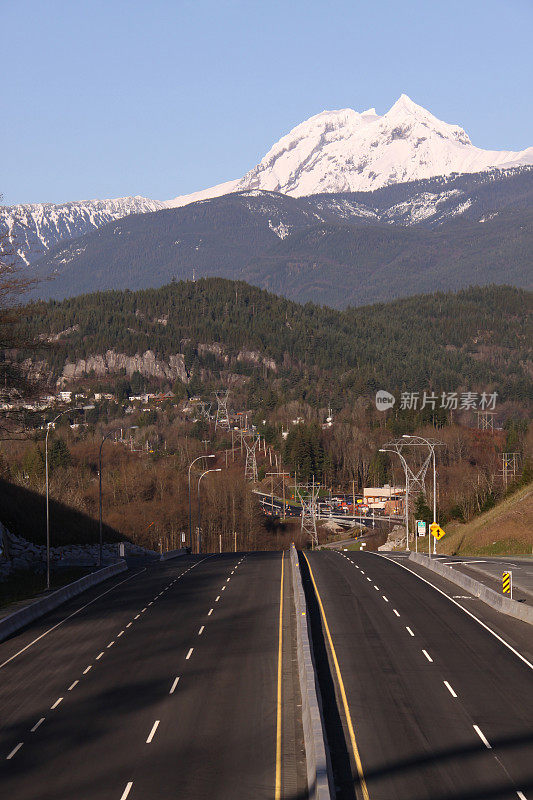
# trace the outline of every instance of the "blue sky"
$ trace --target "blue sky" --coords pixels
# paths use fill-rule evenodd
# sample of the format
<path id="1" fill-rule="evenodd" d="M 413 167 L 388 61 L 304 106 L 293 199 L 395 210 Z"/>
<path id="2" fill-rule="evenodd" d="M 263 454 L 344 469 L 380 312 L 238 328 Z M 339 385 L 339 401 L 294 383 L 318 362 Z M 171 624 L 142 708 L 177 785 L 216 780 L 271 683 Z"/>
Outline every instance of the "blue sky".
<path id="1" fill-rule="evenodd" d="M 0 188 L 5 204 L 111 197 L 140 194 L 162 200 L 238 177 L 255 165 L 277 139 L 301 121 L 325 109 L 351 107 L 360 110 L 373 106 L 383 114 L 403 91 L 444 121 L 463 125 L 475 145 L 489 149 L 521 149 L 533 145 L 531 37 L 533 6 L 530 0 L 333 0 L 325 2 L 233 0 L 20 0 L 2 3 L 3 122 L 0 132 L 1 153 Z"/>

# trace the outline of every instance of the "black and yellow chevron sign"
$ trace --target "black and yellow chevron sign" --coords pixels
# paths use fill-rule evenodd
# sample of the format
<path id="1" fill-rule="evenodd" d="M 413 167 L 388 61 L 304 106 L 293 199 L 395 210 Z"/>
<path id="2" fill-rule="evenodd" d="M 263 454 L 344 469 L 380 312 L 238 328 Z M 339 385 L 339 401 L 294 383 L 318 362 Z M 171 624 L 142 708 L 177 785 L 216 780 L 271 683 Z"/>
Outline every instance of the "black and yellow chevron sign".
<path id="1" fill-rule="evenodd" d="M 511 583 L 512 579 L 511 572 L 504 572 L 502 578 L 502 590 L 504 594 L 511 594 Z"/>

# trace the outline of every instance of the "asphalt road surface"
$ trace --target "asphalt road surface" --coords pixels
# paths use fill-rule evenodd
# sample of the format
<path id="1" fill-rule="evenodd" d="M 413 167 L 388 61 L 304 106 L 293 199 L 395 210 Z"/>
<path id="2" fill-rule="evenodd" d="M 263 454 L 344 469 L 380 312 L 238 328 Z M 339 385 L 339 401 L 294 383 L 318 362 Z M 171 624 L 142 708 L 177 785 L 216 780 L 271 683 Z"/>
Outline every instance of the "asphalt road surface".
<path id="1" fill-rule="evenodd" d="M 279 713 L 280 602 L 282 559 L 280 552 L 203 557 L 191 556 L 144 569 L 133 575 L 126 573 L 67 604 L 0 645 L 0 781 L 3 796 L 12 800 L 124 800 L 181 798 L 226 800 L 286 797 L 279 784 L 283 758 L 280 742 L 284 730 L 296 724 Z M 290 798 L 303 796 L 295 791 Z"/>
<path id="2" fill-rule="evenodd" d="M 315 633 L 319 616 L 326 664 L 318 642 L 317 658 L 323 694 L 334 691 L 340 714 L 332 713 L 332 703 L 327 703 L 326 722 L 338 797 L 378 800 L 480 800 L 533 798 L 533 666 L 498 640 L 457 605 L 399 564 L 372 553 L 323 552 L 308 554 L 309 561 L 319 598 L 310 605 Z M 303 556 L 305 592 L 310 596 L 312 581 Z"/>

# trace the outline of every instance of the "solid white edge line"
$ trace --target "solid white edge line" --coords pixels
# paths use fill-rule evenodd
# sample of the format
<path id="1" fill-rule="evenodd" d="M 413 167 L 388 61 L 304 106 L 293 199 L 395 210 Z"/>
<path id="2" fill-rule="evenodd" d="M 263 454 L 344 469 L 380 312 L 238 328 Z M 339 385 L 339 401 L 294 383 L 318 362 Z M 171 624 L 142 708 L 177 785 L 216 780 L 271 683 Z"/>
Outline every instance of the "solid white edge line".
<path id="1" fill-rule="evenodd" d="M 31 732 L 35 732 L 38 728 L 45 720 L 44 716 L 43 718 L 40 718 L 38 722 L 31 728 Z"/>
<path id="2" fill-rule="evenodd" d="M 50 710 L 53 710 L 58 707 L 58 706 L 61 702 L 63 698 L 64 697 L 59 697 L 53 705 L 52 705 Z"/>
<path id="3" fill-rule="evenodd" d="M 448 681 L 444 680 L 443 682 L 446 687 L 452 696 L 452 697 L 457 698 L 457 695 L 452 687 Z"/>
<path id="4" fill-rule="evenodd" d="M 68 689 L 68 691 L 72 691 L 79 682 L 79 680 L 75 680 Z"/>
<path id="5" fill-rule="evenodd" d="M 180 679 L 178 675 L 173 682 L 173 683 L 169 692 L 169 694 L 173 694 L 174 693 Z"/>
<path id="6" fill-rule="evenodd" d="M 147 744 L 152 742 L 153 739 L 156 731 L 158 727 L 160 721 L 156 720 L 146 741 Z"/>
<path id="7" fill-rule="evenodd" d="M 492 749 L 491 745 L 483 733 L 478 726 L 474 724 L 473 727 L 476 732 L 481 740 L 488 749 Z"/>
<path id="8" fill-rule="evenodd" d="M 144 568 L 133 575 L 118 583 L 69 615 L 52 627 L 46 631 L 12 656 L 0 664 L 0 669 L 9 663 L 24 652 L 58 627 L 110 592 L 127 581 L 131 580 L 147 569 Z"/>
<path id="9" fill-rule="evenodd" d="M 490 633 L 502 644 L 512 652 L 525 664 L 533 671 L 533 664 L 527 659 L 486 624 L 468 610 L 458 603 L 450 596 L 426 579 L 404 565 L 387 556 L 380 554 L 376 554 L 369 551 L 373 555 L 387 560 L 404 569 L 433 588 L 433 589 L 441 594 L 465 613 L 481 625 L 484 629 Z"/>
<path id="10" fill-rule="evenodd" d="M 433 663 L 433 659 L 425 649 L 422 649 L 422 652 L 425 656 L 429 662 Z"/>
<path id="11" fill-rule="evenodd" d="M 192 653 L 194 648 L 190 648 L 186 656 L 186 660 L 190 660 L 189 659 Z"/>
<path id="12" fill-rule="evenodd" d="M 128 782 L 122 795 L 120 799 L 121 800 L 126 800 L 132 787 L 133 783 L 132 781 Z"/>
<path id="13" fill-rule="evenodd" d="M 10 760 L 18 751 L 23 745 L 23 742 L 19 742 L 16 746 L 9 754 L 6 758 L 6 760 Z"/>

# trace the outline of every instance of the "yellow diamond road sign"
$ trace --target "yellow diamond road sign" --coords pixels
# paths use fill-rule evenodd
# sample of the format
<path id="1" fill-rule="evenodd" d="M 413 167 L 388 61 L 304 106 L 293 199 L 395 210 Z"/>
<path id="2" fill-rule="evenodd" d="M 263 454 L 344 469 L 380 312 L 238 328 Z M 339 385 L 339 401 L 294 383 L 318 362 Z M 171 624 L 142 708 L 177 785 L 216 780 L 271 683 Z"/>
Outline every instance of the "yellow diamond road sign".
<path id="1" fill-rule="evenodd" d="M 444 536 L 445 536 L 445 531 L 435 522 L 434 522 L 430 524 L 430 531 L 433 536 L 438 540 Z"/>

